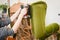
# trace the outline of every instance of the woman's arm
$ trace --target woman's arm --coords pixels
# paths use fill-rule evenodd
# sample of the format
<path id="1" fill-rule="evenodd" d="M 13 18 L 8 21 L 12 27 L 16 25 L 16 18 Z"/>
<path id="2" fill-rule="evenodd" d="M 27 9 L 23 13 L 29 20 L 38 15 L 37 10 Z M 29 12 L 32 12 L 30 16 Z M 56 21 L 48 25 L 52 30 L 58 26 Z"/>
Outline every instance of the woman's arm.
<path id="1" fill-rule="evenodd" d="M 16 13 L 13 14 L 10 18 L 11 22 L 13 22 L 18 16 L 21 9 L 20 7 L 16 12 Z"/>
<path id="2" fill-rule="evenodd" d="M 8 27 L 4 27 L 0 28 L 0 39 L 11 35 L 15 35 L 13 34 L 16 33 L 22 20 L 23 16 L 27 13 L 27 9 L 25 8 L 23 8 L 20 15 L 19 16 L 16 22 L 12 28 L 12 29 Z"/>
<path id="3" fill-rule="evenodd" d="M 27 12 L 27 8 L 23 8 L 21 11 L 21 12 L 16 22 L 12 28 L 14 32 L 15 33 L 16 33 L 19 27 L 23 17 Z"/>
<path id="4" fill-rule="evenodd" d="M 0 21 L 0 28 L 8 25 L 12 22 L 15 21 L 15 20 L 18 16 L 21 9 L 22 8 L 19 8 L 16 13 L 11 16 L 10 18 L 5 14 L 3 14 L 2 19 Z M 9 27 L 10 27 L 10 26 L 9 25 Z"/>

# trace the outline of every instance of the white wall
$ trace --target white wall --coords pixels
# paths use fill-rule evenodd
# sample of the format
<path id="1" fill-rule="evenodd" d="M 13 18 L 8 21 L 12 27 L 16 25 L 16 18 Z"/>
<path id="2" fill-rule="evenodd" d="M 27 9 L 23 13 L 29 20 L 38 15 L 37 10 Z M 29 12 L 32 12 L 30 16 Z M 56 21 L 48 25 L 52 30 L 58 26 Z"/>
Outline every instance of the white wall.
<path id="1" fill-rule="evenodd" d="M 19 1 L 17 0 L 10 0 L 10 6 L 11 6 Z"/>
<path id="2" fill-rule="evenodd" d="M 46 21 L 46 25 L 48 25 L 48 24 L 56 22 L 56 23 L 60 24 L 60 16 L 57 15 L 60 13 L 60 0 L 47 0 L 47 4 L 48 8 L 47 6 L 47 12 Z"/>
<path id="3" fill-rule="evenodd" d="M 4 4 L 7 3 L 7 0 L 0 0 L 0 4 Z"/>
<path id="4" fill-rule="evenodd" d="M 55 23 L 53 22 L 60 24 L 60 16 L 58 16 L 58 13 L 60 13 L 60 7 L 59 3 L 60 5 L 60 0 L 46 0 L 47 4 L 47 10 L 46 21 L 46 25 L 50 24 L 51 23 Z M 20 0 L 22 2 L 26 3 L 30 3 L 30 4 L 37 1 L 41 1 L 39 0 L 27 0 L 29 1 L 25 0 Z M 10 2 L 11 6 L 15 3 L 19 2 L 18 1 L 18 0 L 13 0 L 11 1 Z"/>

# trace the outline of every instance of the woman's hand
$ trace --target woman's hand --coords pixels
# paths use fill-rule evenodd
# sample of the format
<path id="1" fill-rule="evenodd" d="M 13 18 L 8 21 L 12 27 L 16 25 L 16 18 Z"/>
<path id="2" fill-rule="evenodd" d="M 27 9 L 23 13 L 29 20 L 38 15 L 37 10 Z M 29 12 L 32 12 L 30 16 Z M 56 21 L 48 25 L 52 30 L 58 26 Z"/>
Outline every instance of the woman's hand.
<path id="1" fill-rule="evenodd" d="M 27 14 L 27 8 L 23 8 L 20 13 L 17 20 L 13 26 L 12 28 L 15 34 L 16 33 L 17 33 L 18 28 L 19 28 L 24 15 Z"/>
<path id="2" fill-rule="evenodd" d="M 17 18 L 21 9 L 20 7 L 10 18 L 12 23 L 16 18 Z"/>
<path id="3" fill-rule="evenodd" d="M 27 14 L 27 9 L 29 8 L 23 8 L 21 11 L 21 13 L 23 16 Z"/>

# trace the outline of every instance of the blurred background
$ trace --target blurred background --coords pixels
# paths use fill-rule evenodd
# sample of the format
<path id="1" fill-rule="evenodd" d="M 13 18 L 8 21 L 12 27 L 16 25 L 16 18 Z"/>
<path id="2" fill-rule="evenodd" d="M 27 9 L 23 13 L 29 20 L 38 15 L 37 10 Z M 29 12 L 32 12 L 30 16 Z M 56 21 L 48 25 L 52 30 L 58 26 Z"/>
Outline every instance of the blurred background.
<path id="1" fill-rule="evenodd" d="M 44 0 L 47 4 L 47 10 L 46 14 L 47 12 L 46 16 L 46 20 L 45 21 L 46 25 L 48 25 L 52 23 L 56 23 L 60 24 L 60 7 L 59 3 L 60 5 L 60 0 Z M 21 4 L 26 3 L 31 4 L 35 2 L 39 1 L 41 0 L 0 0 L 0 15 L 4 10 L 5 12 L 4 8 L 6 8 L 7 9 L 6 13 L 8 14 L 8 8 L 10 12 L 10 16 L 14 14 L 20 7 Z M 31 30 L 32 29 L 28 29 L 28 27 L 29 26 L 30 27 L 29 25 L 27 26 L 26 25 L 28 24 L 24 25 L 23 25 L 24 27 L 25 25 L 27 30 L 30 30 L 30 32 L 27 32 L 28 36 L 29 35 L 31 31 Z M 26 23 L 27 22 L 25 18 L 23 24 L 25 22 Z M 19 34 L 20 32 L 20 30 L 18 34 L 18 35 L 20 35 L 22 34 Z M 17 37 L 21 37 L 22 36 L 17 36 Z M 31 40 L 32 38 L 29 39 Z M 22 27 L 22 25 L 19 26 L 21 26 Z M 49 37 L 51 38 L 53 37 Z M 22 40 L 22 38 L 20 39 Z M 14 24 L 14 23 L 13 22 L 13 24 Z M 26 32 L 26 31 L 25 30 L 25 32 Z M 32 36 L 29 36 L 30 37 Z M 55 36 L 55 38 L 56 38 L 56 37 Z M 20 38 L 18 38 L 18 39 L 19 39 Z M 15 39 L 14 38 L 14 40 L 15 40 Z M 28 39 L 27 38 L 27 40 L 28 40 Z M 52 39 L 50 39 L 50 40 L 51 40 Z"/>

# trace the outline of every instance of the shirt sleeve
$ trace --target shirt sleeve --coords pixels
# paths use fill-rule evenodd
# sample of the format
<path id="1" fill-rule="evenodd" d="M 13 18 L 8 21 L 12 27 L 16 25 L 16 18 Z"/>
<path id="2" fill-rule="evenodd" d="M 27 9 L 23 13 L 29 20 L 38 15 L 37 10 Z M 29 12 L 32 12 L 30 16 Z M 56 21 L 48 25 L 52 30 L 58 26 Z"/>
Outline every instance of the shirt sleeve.
<path id="1" fill-rule="evenodd" d="M 9 17 L 5 17 L 5 19 L 6 20 L 2 21 L 2 25 L 3 27 L 6 26 L 11 23 L 11 21 Z"/>
<path id="2" fill-rule="evenodd" d="M 14 34 L 14 33 L 13 29 L 7 28 L 8 27 L 3 27 L 1 28 L 0 29 L 0 38 L 3 38 L 9 36 L 13 36 Z"/>

